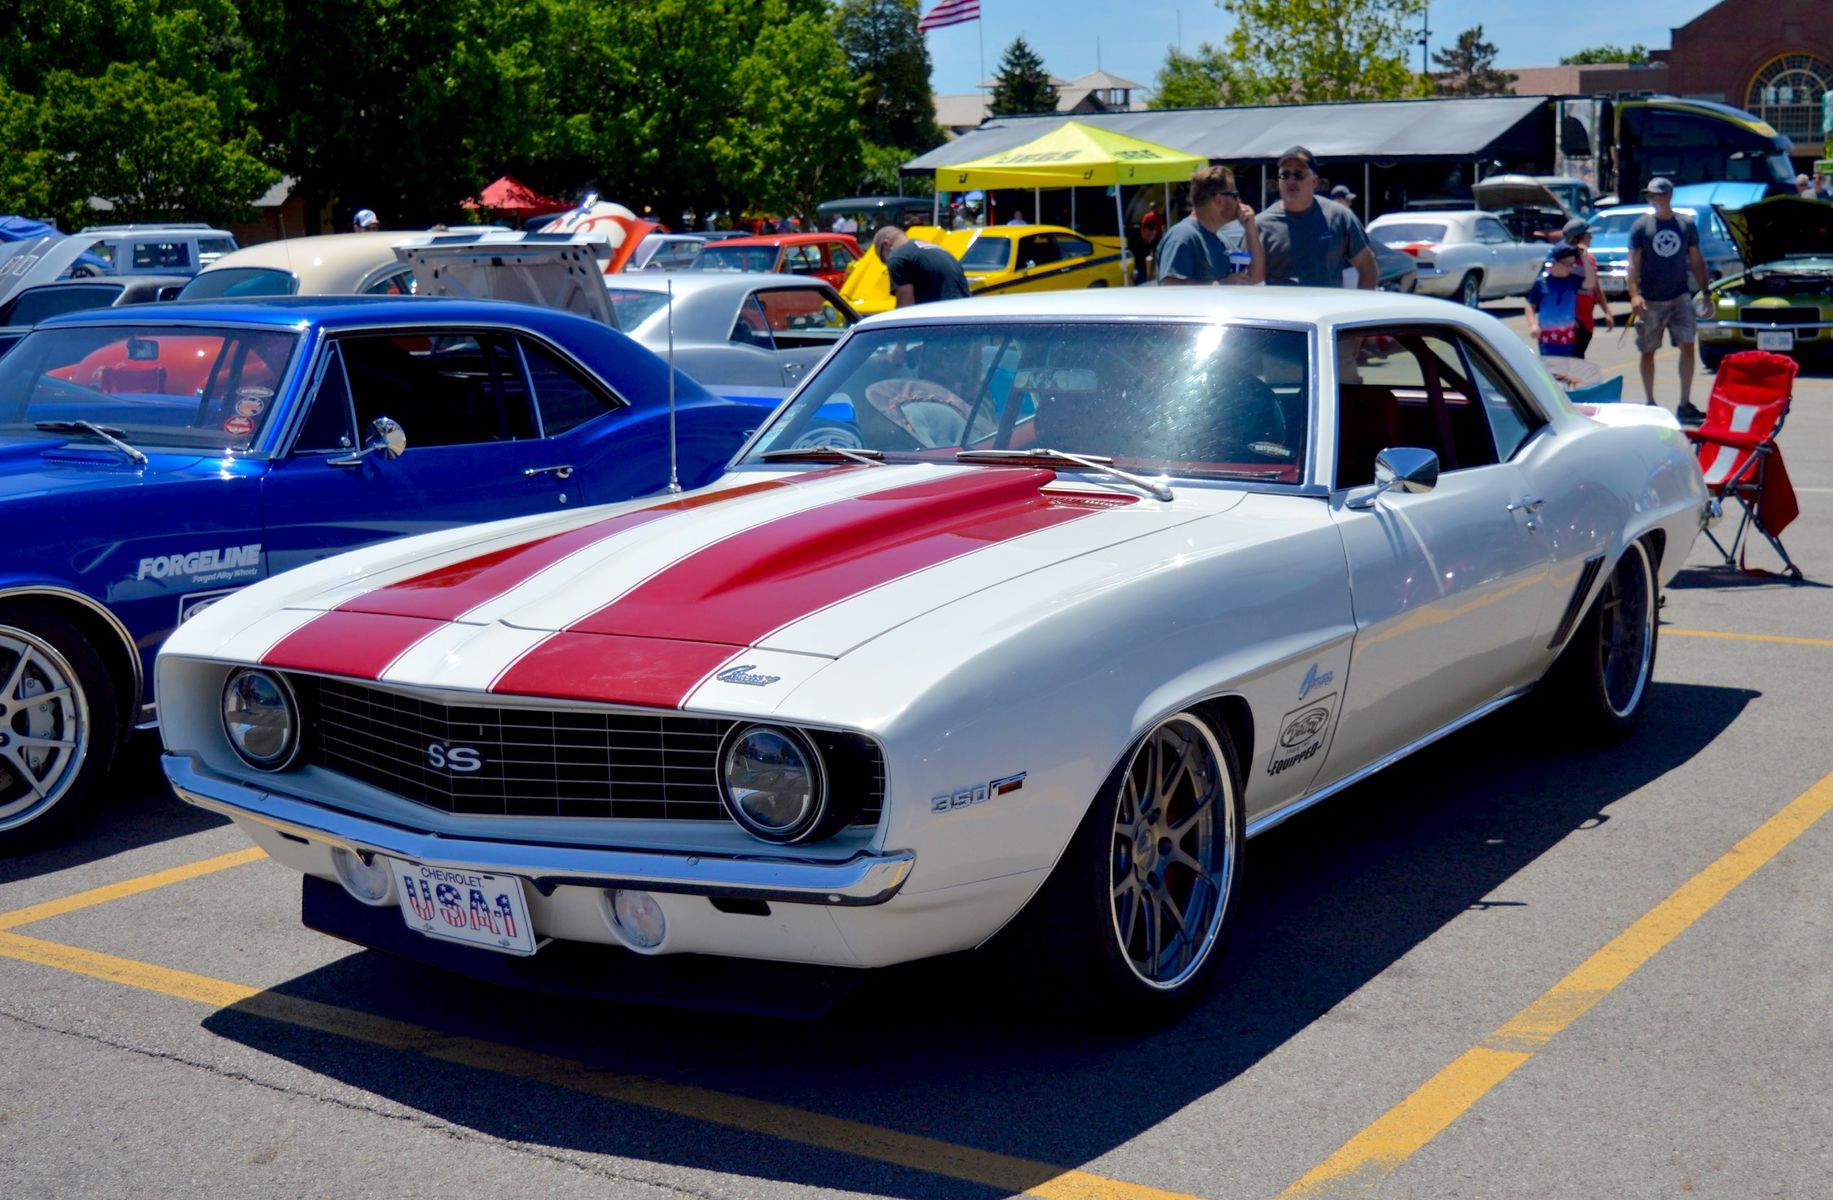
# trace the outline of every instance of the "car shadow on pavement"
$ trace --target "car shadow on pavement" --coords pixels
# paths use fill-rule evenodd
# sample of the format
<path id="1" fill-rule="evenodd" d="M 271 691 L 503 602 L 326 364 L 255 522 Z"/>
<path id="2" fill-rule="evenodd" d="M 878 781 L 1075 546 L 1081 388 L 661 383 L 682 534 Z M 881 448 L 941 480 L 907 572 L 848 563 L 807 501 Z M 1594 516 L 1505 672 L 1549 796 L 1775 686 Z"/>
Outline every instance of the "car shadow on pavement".
<path id="1" fill-rule="evenodd" d="M 1671 590 L 1707 589 L 1722 590 L 1741 590 L 1757 588 L 1781 589 L 1825 589 L 1833 585 L 1811 578 L 1796 579 L 1774 572 L 1755 576 L 1731 565 L 1687 566 L 1676 573 L 1665 586 Z"/>
<path id="2" fill-rule="evenodd" d="M 228 823 L 227 818 L 184 804 L 175 796 L 160 766 L 160 742 L 157 732 L 136 732 L 119 754 L 103 787 L 104 791 L 75 826 L 37 847 L 0 857 L 0 884 L 67 869 Z"/>
<path id="3" fill-rule="evenodd" d="M 762 1135 L 734 1127 L 759 1123 L 694 1099 L 706 1089 L 1050 1165 L 1081 1166 L 1123 1146 L 1253 1067 L 1461 914 L 1486 908 L 1496 890 L 1557 843 L 1601 826 L 1641 789 L 1695 757 L 1759 695 L 1744 689 L 1656 683 L 1640 731 L 1623 746 L 1589 751 L 1546 746 L 1558 717 L 1512 706 L 1250 842 L 1237 922 L 1214 987 L 1179 1021 L 1151 1032 L 1093 1029 L 1039 1017 L 1038 997 L 1000 963 L 974 953 L 882 973 L 824 1021 L 800 1023 L 594 1004 L 494 990 L 368 952 L 350 955 L 205 1020 L 210 1031 L 456 1125 L 543 1147 L 888 1196 L 969 1198 L 1023 1190 L 1055 1174 L 1041 1167 L 969 1184 L 938 1155 L 936 1173 L 885 1164 L 863 1143 L 860 1156 Z M 611 1080 L 648 1079 L 678 1100 L 636 1106 L 633 1087 L 619 1084 L 617 1100 L 337 1037 L 272 1018 L 291 996 L 425 1026 L 432 1034 L 477 1037 L 581 1064 Z"/>

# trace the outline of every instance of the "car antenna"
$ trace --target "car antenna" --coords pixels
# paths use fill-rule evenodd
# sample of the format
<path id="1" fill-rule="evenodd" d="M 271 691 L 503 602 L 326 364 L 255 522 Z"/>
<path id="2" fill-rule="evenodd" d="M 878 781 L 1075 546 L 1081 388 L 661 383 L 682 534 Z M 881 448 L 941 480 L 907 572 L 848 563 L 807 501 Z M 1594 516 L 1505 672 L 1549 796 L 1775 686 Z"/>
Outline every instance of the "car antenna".
<path id="1" fill-rule="evenodd" d="M 673 321 L 673 281 L 671 277 L 666 281 L 667 293 L 667 354 L 670 478 L 667 490 L 672 495 L 682 491 L 678 476 L 678 459 L 676 429 L 676 386 L 674 356 Z"/>

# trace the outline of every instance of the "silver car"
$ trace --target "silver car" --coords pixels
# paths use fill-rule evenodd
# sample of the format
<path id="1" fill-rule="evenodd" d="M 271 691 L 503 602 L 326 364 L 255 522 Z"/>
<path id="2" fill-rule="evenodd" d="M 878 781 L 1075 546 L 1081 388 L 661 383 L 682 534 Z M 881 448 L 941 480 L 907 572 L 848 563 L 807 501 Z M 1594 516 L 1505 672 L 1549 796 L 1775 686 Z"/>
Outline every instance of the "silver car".
<path id="1" fill-rule="evenodd" d="M 1372 240 L 1412 255 L 1418 263 L 1416 293 L 1453 298 L 1473 308 L 1484 300 L 1525 294 L 1547 260 L 1549 246 L 1543 242 L 1523 242 L 1514 237 L 1496 216 L 1474 209 L 1404 211 L 1379 217 L 1367 227 Z"/>

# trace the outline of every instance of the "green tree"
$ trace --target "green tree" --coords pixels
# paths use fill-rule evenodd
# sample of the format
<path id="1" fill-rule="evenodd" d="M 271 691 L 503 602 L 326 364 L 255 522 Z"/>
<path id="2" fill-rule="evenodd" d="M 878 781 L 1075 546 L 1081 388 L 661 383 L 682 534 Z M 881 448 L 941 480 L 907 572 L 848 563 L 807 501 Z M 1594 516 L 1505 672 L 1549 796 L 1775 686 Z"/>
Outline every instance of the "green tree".
<path id="1" fill-rule="evenodd" d="M 1058 100 L 1058 90 L 1051 82 L 1040 57 L 1032 50 L 1022 36 L 1015 39 L 1005 50 L 996 73 L 994 86 L 989 104 L 992 113 L 999 115 L 1055 112 Z"/>
<path id="2" fill-rule="evenodd" d="M 746 207 L 765 213 L 811 215 L 820 199 L 854 185 L 862 166 L 857 90 L 844 53 L 835 40 L 825 14 L 807 13 L 766 24 L 751 50 L 735 67 L 731 79 L 735 112 L 708 144 L 721 179 L 747 201 Z"/>
<path id="3" fill-rule="evenodd" d="M 1439 95 L 1507 95 L 1517 76 L 1495 69 L 1496 45 L 1482 41 L 1483 26 L 1479 25 L 1459 34 L 1455 44 L 1433 54 L 1432 59 L 1442 73 L 1435 85 Z"/>
<path id="4" fill-rule="evenodd" d="M 1561 65 L 1589 65 L 1622 63 L 1639 64 L 1649 62 L 1649 52 L 1645 45 L 1638 43 L 1625 47 L 1609 44 L 1587 48 L 1570 55 L 1562 56 L 1559 61 Z"/>
<path id="5" fill-rule="evenodd" d="M 841 0 L 834 14 L 834 29 L 858 88 L 861 132 L 866 141 L 881 147 L 906 149 L 913 155 L 939 144 L 946 136 L 938 125 L 930 78 L 932 66 L 925 39 L 917 30 L 920 0 Z"/>
<path id="6" fill-rule="evenodd" d="M 278 179 L 280 174 L 257 158 L 258 140 L 251 129 L 234 136 L 213 99 L 140 65 L 114 62 L 96 77 L 56 71 L 43 76 L 44 91 L 31 122 L 37 165 L 42 171 L 49 210 L 61 219 L 77 224 L 87 216 L 91 196 L 110 201 L 117 221 L 149 221 L 182 218 L 220 223 L 250 216 L 252 202 Z"/>
<path id="7" fill-rule="evenodd" d="M 1408 52 L 1424 13 L 1425 0 L 1217 0 L 1237 22 L 1228 39 L 1239 82 L 1231 85 L 1231 99 L 1238 103 L 1320 102 L 1395 98 L 1420 92 L 1422 86 L 1408 66 Z"/>
<path id="8" fill-rule="evenodd" d="M 1220 106 L 1235 95 L 1239 82 L 1237 73 L 1226 49 L 1203 42 L 1194 54 L 1186 54 L 1174 47 L 1168 50 L 1166 60 L 1157 72 L 1154 92 L 1148 106 L 1155 109 Z"/>

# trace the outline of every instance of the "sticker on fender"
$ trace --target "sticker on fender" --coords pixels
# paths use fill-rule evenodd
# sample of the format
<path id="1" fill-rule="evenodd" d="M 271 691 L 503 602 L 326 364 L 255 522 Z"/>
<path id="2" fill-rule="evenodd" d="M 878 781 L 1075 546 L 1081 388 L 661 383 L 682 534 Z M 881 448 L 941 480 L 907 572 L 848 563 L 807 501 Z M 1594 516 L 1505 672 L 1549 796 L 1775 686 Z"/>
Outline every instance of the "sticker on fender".
<path id="1" fill-rule="evenodd" d="M 1266 772 L 1270 776 L 1276 776 L 1307 763 L 1314 769 L 1326 743 L 1334 717 L 1337 694 L 1333 693 L 1305 703 L 1281 718 L 1278 735 L 1269 756 Z"/>
<path id="2" fill-rule="evenodd" d="M 408 927 L 427 936 L 459 942 L 514 955 L 532 955 L 536 949 L 520 878 L 390 859 L 402 915 Z"/>

